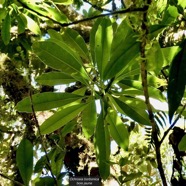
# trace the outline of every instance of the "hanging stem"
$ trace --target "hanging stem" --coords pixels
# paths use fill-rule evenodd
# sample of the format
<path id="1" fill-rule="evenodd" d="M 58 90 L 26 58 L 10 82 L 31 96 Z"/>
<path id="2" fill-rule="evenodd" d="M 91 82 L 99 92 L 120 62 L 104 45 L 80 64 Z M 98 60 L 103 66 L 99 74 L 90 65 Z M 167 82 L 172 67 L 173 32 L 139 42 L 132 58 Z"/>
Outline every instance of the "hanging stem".
<path id="1" fill-rule="evenodd" d="M 152 107 L 149 100 L 148 84 L 147 79 L 147 64 L 146 55 L 145 50 L 146 52 L 146 46 L 148 38 L 147 39 L 148 32 L 148 28 L 146 24 L 147 22 L 147 11 L 143 13 L 143 19 L 141 27 L 143 33 L 141 43 L 141 59 L 142 57 L 141 64 L 141 72 L 142 84 L 145 98 L 145 102 L 146 104 L 150 122 L 151 122 L 152 130 L 152 137 L 154 141 L 156 154 L 156 158 L 158 166 L 158 168 L 161 178 L 162 182 L 164 186 L 168 186 L 167 185 L 166 179 L 162 164 L 161 158 L 160 147 L 161 145 L 158 138 L 158 134 L 155 120 L 154 119 L 154 115 L 152 109 Z M 145 6 L 149 6 L 151 2 L 152 1 L 148 0 L 148 5 Z"/>

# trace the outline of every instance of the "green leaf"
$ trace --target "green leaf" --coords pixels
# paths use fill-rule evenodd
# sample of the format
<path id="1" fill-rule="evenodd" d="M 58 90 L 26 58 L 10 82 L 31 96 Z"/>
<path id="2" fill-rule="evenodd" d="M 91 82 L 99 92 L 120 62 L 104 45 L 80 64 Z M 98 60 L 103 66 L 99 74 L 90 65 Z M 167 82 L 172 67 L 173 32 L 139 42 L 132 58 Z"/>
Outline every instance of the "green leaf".
<path id="1" fill-rule="evenodd" d="M 174 113 L 178 108 L 181 102 L 182 98 L 184 94 L 186 82 L 185 73 L 186 75 L 186 55 L 185 57 L 186 49 L 186 40 L 181 44 L 180 49 L 181 49 L 178 54 L 177 54 L 173 60 L 170 68 L 169 77 L 168 88 L 167 93 L 168 97 L 169 115 L 169 119 L 170 123 L 171 123 Z"/>
<path id="2" fill-rule="evenodd" d="M 41 31 L 39 25 L 35 22 L 37 21 L 35 21 L 30 17 L 25 14 L 24 15 L 27 21 L 27 28 L 35 34 L 37 35 L 41 35 Z"/>
<path id="3" fill-rule="evenodd" d="M 46 155 L 42 156 L 36 163 L 34 169 L 34 173 L 39 173 L 40 172 L 41 173 L 43 169 L 43 167 L 44 169 L 47 163 Z"/>
<path id="4" fill-rule="evenodd" d="M 42 124 L 40 128 L 42 134 L 47 134 L 52 132 L 60 128 L 65 125 L 73 119 L 82 111 L 87 107 L 87 104 L 77 104 L 79 105 L 75 105 L 68 107 L 65 108 L 60 111 L 57 112 L 50 117 L 42 123 Z"/>
<path id="5" fill-rule="evenodd" d="M 105 70 L 106 67 L 110 58 L 110 54 L 111 46 L 113 35 L 112 23 L 111 23 L 110 19 L 104 18 L 100 23 L 97 29 L 95 36 L 95 61 L 97 65 L 98 69 L 99 72 L 102 79 L 106 79 L 104 78 L 107 72 Z"/>
<path id="6" fill-rule="evenodd" d="M 1 34 L 2 38 L 3 41 L 5 45 L 8 45 L 10 40 L 11 35 L 10 37 L 11 22 L 11 18 L 9 13 L 8 12 L 2 24 Z"/>
<path id="7" fill-rule="evenodd" d="M 110 110 L 110 111 L 107 116 L 107 120 L 109 124 L 109 130 L 112 137 L 116 142 L 119 146 L 125 150 L 129 149 L 128 148 L 129 142 L 129 136 L 128 131 L 125 125 L 121 120 L 120 118 L 114 110 Z"/>
<path id="8" fill-rule="evenodd" d="M 102 20 L 103 19 L 97 19 L 94 24 L 91 30 L 90 35 L 90 50 L 92 58 L 94 64 L 96 64 L 95 53 L 95 48 L 96 50 L 95 43 L 95 37 L 98 27 L 100 24 Z"/>
<path id="9" fill-rule="evenodd" d="M 73 120 L 69 122 L 64 126 L 62 132 L 61 130 L 61 135 L 64 137 L 69 133 L 72 131 L 74 130 L 72 129 L 76 126 L 74 125 L 77 125 L 77 121 Z"/>
<path id="10" fill-rule="evenodd" d="M 32 143 L 28 140 L 27 139 L 23 139 L 19 145 L 19 146 L 16 153 L 16 159 L 17 165 L 19 169 L 20 173 L 25 185 L 28 186 L 30 181 L 33 170 L 33 147 Z"/>
<path id="11" fill-rule="evenodd" d="M 96 155 L 99 168 L 100 175 L 102 178 L 102 179 L 106 180 L 110 174 L 110 167 L 109 163 L 110 159 L 110 137 L 108 129 L 108 125 L 106 124 L 104 120 L 103 111 L 102 111 L 99 116 L 97 122 L 95 134 L 95 140 L 94 138 L 95 145 Z"/>
<path id="12" fill-rule="evenodd" d="M 56 85 L 67 84 L 77 81 L 68 74 L 61 72 L 48 72 L 50 73 L 45 73 L 36 78 L 36 81 L 39 83 L 43 85 L 47 85 L 51 86 Z"/>
<path id="13" fill-rule="evenodd" d="M 139 99 L 137 103 L 135 98 L 134 97 L 131 101 L 129 98 L 127 102 L 127 98 L 123 97 L 117 98 L 113 98 L 110 96 L 109 98 L 112 102 L 118 111 L 123 114 L 129 117 L 135 121 L 141 124 L 146 125 L 151 125 L 148 115 L 146 111 L 143 107 L 144 107 L 144 102 L 141 101 L 140 105 L 139 103 Z"/>
<path id="14" fill-rule="evenodd" d="M 64 72 L 65 73 L 69 74 L 77 80 L 82 82 L 83 83 L 87 83 L 87 80 L 89 80 L 89 78 L 84 68 L 83 67 L 83 63 L 80 57 L 67 45 L 63 42 L 52 39 L 42 42 L 38 42 L 34 43 L 33 48 L 34 51 L 43 62 L 47 65 L 53 68 Z"/>
<path id="15" fill-rule="evenodd" d="M 27 20 L 24 14 L 20 13 L 19 14 L 17 17 L 18 23 L 18 33 L 20 34 L 24 32 L 27 25 Z"/>
<path id="16" fill-rule="evenodd" d="M 68 28 L 64 29 L 61 36 L 64 42 L 66 43 L 76 52 L 83 58 L 87 61 L 90 60 L 89 52 L 86 44 L 84 40 L 80 34 L 76 31 L 72 29 Z"/>
<path id="17" fill-rule="evenodd" d="M 154 42 L 150 49 L 147 50 L 147 52 L 146 56 L 148 61 L 147 66 L 147 70 L 150 71 L 154 72 L 155 74 L 159 75 L 159 73 L 161 70 L 164 63 L 165 58 L 164 57 L 162 50 L 160 47 L 159 43 L 158 42 Z"/>
<path id="18" fill-rule="evenodd" d="M 55 184 L 54 179 L 52 177 L 46 176 L 44 177 L 38 178 L 35 182 L 35 186 L 54 186 Z"/>
<path id="19" fill-rule="evenodd" d="M 69 5 L 73 3 L 73 0 L 53 0 L 54 3 L 57 4 Z"/>
<path id="20" fill-rule="evenodd" d="M 82 112 L 82 127 L 83 133 L 87 139 L 91 137 L 93 134 L 96 126 L 97 118 L 96 107 L 95 100 L 92 100 L 88 105 L 86 109 Z"/>
<path id="21" fill-rule="evenodd" d="M 163 66 L 167 66 L 168 65 L 172 63 L 170 62 L 172 62 L 174 58 L 180 50 L 180 47 L 176 46 L 172 46 L 174 47 L 170 47 L 162 48 L 162 52 L 164 56 L 165 60 Z"/>
<path id="22" fill-rule="evenodd" d="M 178 145 L 179 152 L 180 151 L 186 151 L 186 133 L 181 139 L 181 140 Z"/>
<path id="23" fill-rule="evenodd" d="M 53 20 L 63 24 L 63 23 L 67 23 L 68 21 L 68 19 L 66 15 L 62 13 L 63 12 L 58 9 L 57 9 L 56 5 L 55 8 L 53 5 L 49 5 L 46 3 L 44 3 L 44 7 L 42 3 L 42 9 L 44 8 L 46 11 L 48 17 L 50 17 L 50 19 L 54 19 Z"/>
<path id="24" fill-rule="evenodd" d="M 175 20 L 179 15 L 177 8 L 175 6 L 171 6 L 169 5 L 167 9 L 164 13 L 162 22 L 160 23 L 163 25 L 169 25 L 173 22 L 175 21 Z"/>
<path id="25" fill-rule="evenodd" d="M 126 94 L 130 95 L 129 93 L 132 87 L 132 91 L 133 90 L 138 90 L 140 91 L 136 91 L 136 94 L 135 91 L 133 95 L 144 95 L 143 89 L 141 81 L 139 81 L 128 79 L 122 79 L 124 80 L 120 81 L 119 85 L 123 88 L 123 94 L 128 95 Z M 150 86 L 148 87 L 149 91 L 149 95 L 153 98 L 160 99 L 158 100 L 164 101 L 165 101 L 165 100 L 161 92 L 161 91 L 156 88 Z"/>
<path id="26" fill-rule="evenodd" d="M 124 20 L 120 25 L 117 30 L 113 39 L 112 45 L 111 48 L 111 58 L 108 64 L 105 69 L 106 77 L 107 78 L 112 78 L 115 76 L 121 75 L 124 70 L 135 62 L 135 59 L 138 55 L 139 57 L 140 50 L 140 46 L 139 42 L 137 42 L 136 34 L 134 33 L 132 29 L 128 24 L 125 18 Z"/>
<path id="27" fill-rule="evenodd" d="M 60 23 L 64 23 L 68 22 L 68 20 L 66 16 L 67 15 L 65 15 L 58 9 L 57 8 L 53 3 L 51 4 L 50 4 L 43 2 L 42 3 L 38 2 L 38 3 L 26 0 L 21 0 L 25 5 L 27 7 L 31 10 L 33 10 L 33 11 L 38 13 L 40 16 L 44 16 L 45 18 L 48 17 L 48 18 L 58 22 Z"/>
<path id="28" fill-rule="evenodd" d="M 25 98 L 16 105 L 16 109 L 20 112 L 32 112 L 32 105 L 33 104 L 34 110 L 34 111 L 38 111 L 51 110 L 49 109 L 60 107 L 68 104 L 79 100 L 83 98 L 84 97 L 75 94 L 69 93 L 61 93 L 49 92 L 45 92 L 43 93 L 39 93 L 32 96 L 32 101 L 34 102 L 32 104 L 31 102 L 30 97 L 27 97 Z"/>
<path id="29" fill-rule="evenodd" d="M 186 7 L 186 1 L 180 0 L 178 0 L 178 4 L 184 8 Z"/>
<path id="30" fill-rule="evenodd" d="M 123 181 L 123 183 L 133 180 L 142 176 L 142 172 L 137 172 L 139 173 L 134 173 L 128 174 L 126 175 Z"/>

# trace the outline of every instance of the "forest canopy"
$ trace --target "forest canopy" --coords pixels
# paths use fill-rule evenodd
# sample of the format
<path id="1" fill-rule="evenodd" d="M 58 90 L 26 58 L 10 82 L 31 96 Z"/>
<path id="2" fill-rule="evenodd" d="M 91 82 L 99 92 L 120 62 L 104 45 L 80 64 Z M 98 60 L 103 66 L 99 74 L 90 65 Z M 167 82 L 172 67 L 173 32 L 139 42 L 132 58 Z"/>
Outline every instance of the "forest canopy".
<path id="1" fill-rule="evenodd" d="M 185 38 L 186 14 L 186 1 L 178 0 L 110 0 L 106 1 L 82 0 L 0 0 L 0 27 L 1 31 L 0 44 L 0 100 L 1 104 L 0 133 L 1 142 L 0 149 L 0 173 L 1 185 L 35 185 L 60 186 L 69 184 L 69 177 L 98 177 L 104 185 L 186 185 L 185 158 L 186 145 L 185 140 L 186 136 L 184 123 L 186 114 L 185 92 L 186 78 L 186 42 Z"/>

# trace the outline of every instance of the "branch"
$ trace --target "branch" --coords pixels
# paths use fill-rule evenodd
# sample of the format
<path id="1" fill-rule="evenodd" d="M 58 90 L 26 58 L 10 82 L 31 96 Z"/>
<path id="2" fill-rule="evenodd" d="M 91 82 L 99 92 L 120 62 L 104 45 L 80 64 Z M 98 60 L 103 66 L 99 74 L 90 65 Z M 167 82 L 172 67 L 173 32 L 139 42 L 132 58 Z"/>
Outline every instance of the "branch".
<path id="1" fill-rule="evenodd" d="M 6 175 L 5 175 L 2 173 L 0 173 L 0 176 L 6 179 L 11 181 L 15 184 L 19 186 L 23 186 L 25 185 L 21 183 L 12 179 Z"/>
<path id="2" fill-rule="evenodd" d="M 135 12 L 142 12 L 146 11 L 146 7 L 142 7 L 144 8 L 140 8 L 132 9 L 130 8 L 123 10 L 116 11 L 108 13 L 97 15 L 90 17 L 86 18 L 71 22 L 72 23 L 67 23 L 59 24 L 64 27 L 77 24 L 88 21 L 103 17 L 115 15 L 119 14 L 123 14 Z"/>
<path id="3" fill-rule="evenodd" d="M 131 8 L 126 9 L 117 11 L 109 12 L 110 13 L 101 14 L 86 18 L 78 20 L 68 23 L 61 23 L 53 19 L 49 16 L 44 15 L 38 12 L 30 7 L 26 4 L 21 1 L 22 0 L 17 0 L 24 8 L 33 12 L 40 16 L 41 16 L 53 21 L 53 22 L 58 24 L 62 26 L 62 27 L 66 27 L 72 25 L 78 24 L 84 22 L 85 22 L 96 19 L 102 17 L 110 16 L 119 14 L 123 14 L 135 12 L 143 12 L 147 10 L 147 7 L 146 6 L 142 8 L 131 9 Z"/>
<path id="4" fill-rule="evenodd" d="M 41 144 L 43 148 L 46 158 L 47 162 L 47 164 L 46 164 L 51 174 L 53 179 L 54 179 L 56 186 L 58 186 L 58 184 L 57 180 L 52 171 L 51 165 L 50 164 L 50 160 L 48 156 L 45 144 L 43 138 L 43 136 L 42 136 L 40 128 L 39 123 L 36 116 L 33 103 L 32 94 L 30 89 L 29 93 L 31 105 L 32 111 L 36 126 L 38 130 L 39 135 L 41 140 Z"/>
<path id="5" fill-rule="evenodd" d="M 142 30 L 143 36 L 142 34 L 141 49 L 141 59 L 142 57 L 141 66 L 141 72 L 142 84 L 145 98 L 145 102 L 146 104 L 150 122 L 151 122 L 152 128 L 152 137 L 154 141 L 156 154 L 156 158 L 158 166 L 158 168 L 161 178 L 162 182 L 164 186 L 168 186 L 167 185 L 165 174 L 163 168 L 161 159 L 160 144 L 158 137 L 157 127 L 156 123 L 154 119 L 154 115 L 153 113 L 151 104 L 149 99 L 149 95 L 147 77 L 147 69 L 146 64 L 147 66 L 146 53 L 146 46 L 148 38 L 147 37 L 148 33 L 147 20 L 147 11 L 143 13 L 143 19 L 141 28 Z M 146 5 L 148 11 L 148 8 L 151 2 L 151 0 L 149 0 L 148 5 Z"/>
<path id="6" fill-rule="evenodd" d="M 177 116 L 173 123 L 171 124 L 169 128 L 165 131 L 163 136 L 160 142 L 160 144 L 161 146 L 161 142 L 162 144 L 165 138 L 168 134 L 170 130 L 174 127 L 181 116 L 186 107 L 186 104 L 184 104 L 182 109 L 178 115 Z"/>

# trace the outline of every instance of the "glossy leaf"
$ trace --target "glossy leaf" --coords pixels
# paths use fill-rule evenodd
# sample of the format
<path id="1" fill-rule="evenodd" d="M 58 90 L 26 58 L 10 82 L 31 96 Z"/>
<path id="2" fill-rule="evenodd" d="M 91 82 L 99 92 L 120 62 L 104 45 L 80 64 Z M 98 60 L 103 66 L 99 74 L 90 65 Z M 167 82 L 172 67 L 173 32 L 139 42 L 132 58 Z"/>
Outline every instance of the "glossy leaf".
<path id="1" fill-rule="evenodd" d="M 95 53 L 95 47 L 96 49 L 95 44 L 95 37 L 98 27 L 100 24 L 102 19 L 97 19 L 94 24 L 91 30 L 90 35 L 90 50 L 92 58 L 94 64 L 96 64 Z"/>
<path id="2" fill-rule="evenodd" d="M 100 175 L 104 180 L 107 179 L 110 174 L 110 167 L 109 163 L 110 159 L 109 160 L 110 154 L 110 138 L 109 134 L 108 127 L 104 120 L 103 112 L 101 112 L 98 118 L 96 127 L 95 136 L 95 145 L 96 155 L 98 163 Z"/>
<path id="3" fill-rule="evenodd" d="M 2 38 L 3 41 L 5 45 L 9 45 L 8 44 L 10 40 L 10 36 L 11 22 L 11 18 L 9 13 L 8 12 L 2 24 L 1 34 Z"/>
<path id="4" fill-rule="evenodd" d="M 87 104 L 77 104 L 79 105 L 75 105 L 68 107 L 65 108 L 60 111 L 57 112 L 50 117 L 42 123 L 41 127 L 40 128 L 42 134 L 47 134 L 53 132 L 58 129 L 65 125 L 73 119 L 82 111 L 87 107 Z"/>
<path id="5" fill-rule="evenodd" d="M 116 31 L 115 36 L 114 36 L 111 48 L 111 57 L 109 62 L 105 69 L 105 73 L 106 78 L 111 78 L 115 76 L 121 75 L 124 70 L 130 65 L 135 62 L 135 59 L 138 55 L 139 57 L 140 47 L 139 42 L 136 41 L 136 36 L 132 29 L 128 24 L 125 18 L 124 20 L 120 25 Z"/>
<path id="6" fill-rule="evenodd" d="M 27 21 L 27 28 L 35 34 L 37 35 L 41 35 L 41 31 L 39 25 L 35 22 L 37 21 L 35 21 L 30 17 L 26 15 L 24 15 Z"/>
<path id="7" fill-rule="evenodd" d="M 180 151 L 186 151 L 186 135 L 184 135 L 181 139 L 181 140 L 178 145 L 179 152 Z"/>
<path id="8" fill-rule="evenodd" d="M 79 100 L 83 98 L 84 97 L 75 94 L 69 93 L 59 93 L 49 92 L 45 92 L 43 93 L 39 93 L 32 96 L 32 100 L 33 102 L 32 104 L 30 98 L 31 97 L 27 97 L 25 98 L 16 105 L 16 109 L 20 112 L 32 112 L 32 105 L 33 104 L 34 109 L 35 111 L 39 111 L 50 110 L 50 109 L 60 107 L 68 104 Z"/>
<path id="9" fill-rule="evenodd" d="M 36 81 L 39 83 L 43 85 L 47 85 L 51 86 L 56 85 L 67 84 L 77 81 L 68 74 L 61 72 L 48 72 L 50 73 L 45 73 L 36 78 Z"/>
<path id="10" fill-rule="evenodd" d="M 165 66 L 170 65 L 174 58 L 180 50 L 181 49 L 177 46 L 172 46 L 174 47 L 170 47 L 162 48 L 162 52 L 164 56 L 165 60 L 163 66 Z"/>
<path id="11" fill-rule="evenodd" d="M 98 70 L 102 79 L 105 79 L 105 74 L 108 72 L 105 72 L 105 69 L 107 65 L 110 58 L 110 54 L 111 46 L 113 35 L 112 24 L 110 20 L 110 19 L 103 18 L 98 26 L 97 30 L 95 34 L 95 63 L 97 64 Z"/>
<path id="12" fill-rule="evenodd" d="M 89 80 L 89 78 L 84 68 L 83 67 L 81 58 L 67 45 L 63 42 L 52 39 L 51 39 L 43 42 L 38 42 L 34 43 L 33 47 L 34 51 L 43 62 L 47 65 L 55 69 L 63 71 L 63 72 L 68 74 L 75 78 L 77 80 L 83 82 L 81 83 L 85 83 L 88 78 Z"/>
<path id="13" fill-rule="evenodd" d="M 51 19 L 60 23 L 66 23 L 68 20 L 66 16 L 67 15 L 65 15 L 54 6 L 54 4 L 50 4 L 50 5 L 46 3 L 42 2 L 43 3 L 35 3 L 34 1 L 22 0 L 22 3 L 24 3 L 26 7 L 27 7 L 32 10 L 34 10 L 34 12 L 37 12 L 40 16 L 44 16 L 45 18 L 48 17 Z"/>
<path id="14" fill-rule="evenodd" d="M 62 38 L 65 43 L 66 43 L 76 52 L 83 58 L 87 61 L 88 60 L 90 59 L 89 54 L 89 52 L 85 42 L 81 35 L 79 35 L 79 33 L 72 29 L 68 28 L 66 29 L 64 29 L 62 33 Z"/>
<path id="15" fill-rule="evenodd" d="M 83 134 L 84 134 L 86 138 L 90 138 L 93 134 L 96 126 L 97 120 L 96 105 L 94 100 L 92 100 L 88 105 L 86 109 L 82 112 L 82 126 Z"/>
<path id="16" fill-rule="evenodd" d="M 112 98 L 110 97 L 111 100 L 114 105 L 119 112 L 129 117 L 135 121 L 141 124 L 146 125 L 151 125 L 148 115 L 145 109 L 142 109 L 144 106 L 141 100 L 141 104 L 138 103 L 140 102 L 135 102 L 135 97 L 132 102 L 132 100 L 127 101 L 127 99 L 123 97 L 117 98 Z M 141 106 L 142 108 L 140 108 Z"/>
<path id="17" fill-rule="evenodd" d="M 176 7 L 175 6 L 171 6 L 169 5 L 164 14 L 163 19 L 161 23 L 163 25 L 168 25 L 175 21 L 175 20 L 179 15 L 179 14 Z"/>
<path id="18" fill-rule="evenodd" d="M 128 79 L 122 79 L 124 80 L 120 81 L 119 86 L 120 84 L 123 89 L 123 94 L 127 94 L 130 95 L 130 93 L 129 93 L 131 89 L 131 88 L 138 90 L 137 92 L 136 90 L 136 94 L 135 94 L 135 90 L 134 92 L 134 96 L 135 95 L 144 95 L 143 89 L 141 81 L 139 81 Z M 165 101 L 165 100 L 161 92 L 161 91 L 156 88 L 149 86 L 148 89 L 149 89 L 149 93 L 152 98 L 155 98 L 160 100 Z"/>
<path id="19" fill-rule="evenodd" d="M 123 122 L 121 120 L 117 114 L 114 110 L 110 110 L 110 111 L 107 116 L 107 120 L 109 124 L 109 130 L 112 137 L 116 142 L 118 145 L 119 146 L 125 150 L 129 149 L 128 148 L 129 142 L 129 136 L 127 128 Z"/>
<path id="20" fill-rule="evenodd" d="M 19 145 L 19 146 L 16 153 L 16 159 L 17 165 L 19 169 L 20 173 L 25 185 L 28 186 L 30 181 L 33 170 L 33 147 L 32 143 L 28 140 L 27 139 L 23 139 Z"/>
<path id="21" fill-rule="evenodd" d="M 181 102 L 182 98 L 184 94 L 186 82 L 185 73 L 186 75 L 186 55 L 185 57 L 186 49 L 186 41 L 185 41 L 181 44 L 180 49 L 180 51 L 175 57 L 172 62 L 170 69 L 169 76 L 168 88 L 167 93 L 168 97 L 169 113 L 169 119 L 170 123 L 171 123 L 174 113 L 178 108 Z"/>

